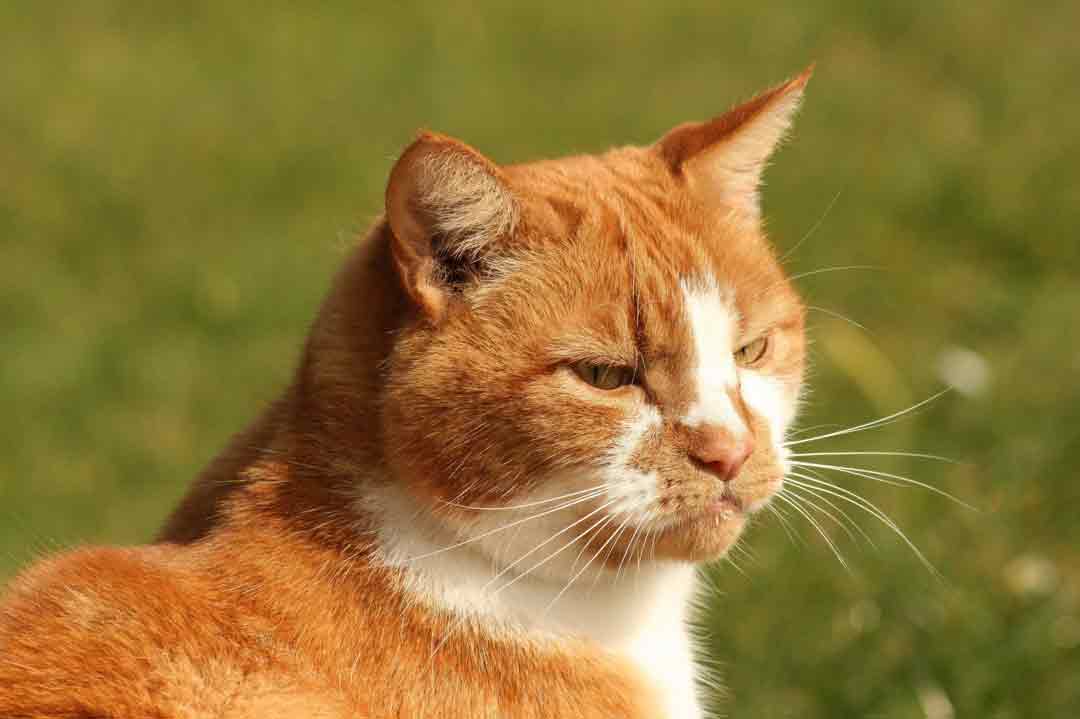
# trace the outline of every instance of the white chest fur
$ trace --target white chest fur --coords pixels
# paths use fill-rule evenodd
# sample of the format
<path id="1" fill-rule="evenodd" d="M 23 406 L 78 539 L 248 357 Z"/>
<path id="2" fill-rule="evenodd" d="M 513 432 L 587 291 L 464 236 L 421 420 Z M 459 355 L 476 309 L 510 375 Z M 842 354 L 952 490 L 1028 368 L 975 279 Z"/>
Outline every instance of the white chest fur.
<path id="1" fill-rule="evenodd" d="M 651 606 L 626 650 L 642 669 L 657 685 L 664 699 L 668 717 L 696 718 L 702 716 L 698 699 L 687 614 L 690 598 L 694 591 L 695 574 L 691 566 L 672 568 L 667 579 L 660 578 L 661 582 L 671 582 L 666 586 L 656 588 Z"/>
<path id="2" fill-rule="evenodd" d="M 566 583 L 540 573 L 519 578 L 513 571 L 499 576 L 499 567 L 485 554 L 474 549 L 475 543 L 446 549 L 460 542 L 422 512 L 398 489 L 385 488 L 361 501 L 380 521 L 378 532 L 383 562 L 407 569 L 408 590 L 421 602 L 466 616 L 481 616 L 507 627 L 548 635 L 587 638 L 635 662 L 660 692 L 669 719 L 696 719 L 702 716 L 697 694 L 691 637 L 687 627 L 689 604 L 695 590 L 696 576 L 693 565 L 672 562 L 652 563 L 626 568 L 616 582 L 611 572 L 581 576 L 567 591 Z"/>

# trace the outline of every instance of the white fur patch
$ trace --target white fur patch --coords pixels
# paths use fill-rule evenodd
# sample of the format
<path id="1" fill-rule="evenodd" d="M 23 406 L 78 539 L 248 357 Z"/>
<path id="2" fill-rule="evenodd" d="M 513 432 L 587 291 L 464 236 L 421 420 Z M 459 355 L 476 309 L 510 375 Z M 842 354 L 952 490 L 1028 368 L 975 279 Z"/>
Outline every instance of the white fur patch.
<path id="1" fill-rule="evenodd" d="M 745 369 L 740 376 L 741 396 L 753 412 L 767 421 L 774 444 L 782 444 L 787 428 L 793 419 L 794 405 L 785 396 L 785 388 L 781 382 L 761 373 Z"/>
<path id="2" fill-rule="evenodd" d="M 740 374 L 740 385 L 743 399 L 753 413 L 765 419 L 769 427 L 771 444 L 780 462 L 785 476 L 791 471 L 790 451 L 784 444 L 787 431 L 794 418 L 796 404 L 787 398 L 783 383 L 772 377 L 749 370 L 743 370 Z M 747 507 L 752 511 L 760 509 L 761 505 Z"/>
<path id="3" fill-rule="evenodd" d="M 646 403 L 626 428 L 614 447 L 608 459 L 608 467 L 605 472 L 606 499 L 613 501 L 608 512 L 617 515 L 632 515 L 638 524 L 644 523 L 653 518 L 655 505 L 659 495 L 659 476 L 654 472 L 642 472 L 630 466 L 631 458 L 646 435 L 660 427 L 662 419 L 658 409 Z"/>
<path id="4" fill-rule="evenodd" d="M 702 280 L 681 282 L 687 314 L 694 342 L 695 362 L 694 373 L 696 396 L 681 421 L 687 426 L 694 427 L 709 424 L 723 427 L 737 437 L 746 433 L 747 428 L 730 400 L 729 391 L 738 384 L 738 373 L 734 358 L 738 316 L 729 293 L 723 291 L 712 277 Z"/>
<path id="5" fill-rule="evenodd" d="M 694 566 L 683 562 L 653 561 L 626 569 L 617 582 L 611 571 L 581 575 L 567 588 L 574 567 L 568 562 L 547 562 L 544 572 L 528 570 L 556 552 L 577 532 L 565 534 L 508 571 L 503 570 L 515 560 L 549 540 L 559 526 L 567 525 L 569 512 L 557 521 L 532 520 L 510 527 L 511 523 L 545 510 L 543 505 L 521 510 L 493 511 L 496 521 L 485 520 L 468 532 L 474 539 L 494 527 L 507 526 L 486 538 L 468 542 L 425 510 L 402 488 L 393 484 L 367 487 L 358 505 L 375 519 L 379 561 L 403 571 L 404 589 L 417 603 L 450 612 L 462 621 L 474 622 L 494 633 L 530 640 L 557 641 L 561 635 L 589 639 L 637 664 L 643 675 L 650 678 L 666 705 L 665 719 L 697 719 L 702 716 L 696 688 L 691 638 L 686 626 L 689 604 L 696 587 Z M 539 501 L 538 495 L 514 501 L 515 506 Z M 635 423 L 652 427 L 652 413 Z M 577 546 L 560 553 L 572 559 L 577 553 Z M 562 485 L 558 480 L 547 484 Z"/>
<path id="6" fill-rule="evenodd" d="M 665 718 L 694 719 L 702 716 L 695 677 L 692 646 L 688 624 L 689 597 L 696 591 L 694 567 L 686 564 L 670 564 L 658 577 L 669 583 L 665 590 L 654 593 L 633 634 L 626 651 L 657 685 L 665 707 Z"/>

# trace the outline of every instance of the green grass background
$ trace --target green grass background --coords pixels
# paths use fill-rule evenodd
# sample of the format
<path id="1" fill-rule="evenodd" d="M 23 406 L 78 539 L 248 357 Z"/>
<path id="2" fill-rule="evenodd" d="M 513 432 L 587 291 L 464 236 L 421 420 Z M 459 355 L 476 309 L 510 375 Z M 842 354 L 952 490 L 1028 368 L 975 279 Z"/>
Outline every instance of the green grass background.
<path id="1" fill-rule="evenodd" d="M 772 232 L 783 249 L 820 224 L 789 261 L 793 272 L 860 263 L 882 270 L 825 272 L 799 281 L 813 305 L 857 319 L 866 332 L 822 312 L 812 312 L 814 369 L 804 424 L 852 424 L 897 410 L 940 389 L 943 355 L 976 352 L 990 372 L 983 392 L 950 394 L 913 417 L 884 429 L 812 445 L 821 451 L 919 449 L 963 459 L 958 465 L 887 459 L 871 465 L 942 487 L 980 508 L 974 513 L 931 493 L 836 476 L 892 515 L 945 578 L 939 583 L 895 535 L 864 515 L 862 522 L 877 548 L 830 531 L 852 569 L 846 572 L 807 522 L 792 517 L 802 539 L 792 543 L 775 520 L 762 520 L 745 545 L 754 555 L 713 571 L 718 589 L 706 618 L 728 687 L 726 713 L 738 717 L 976 717 L 984 719 L 1080 717 L 1080 422 L 1079 245 L 1080 209 L 1080 4 L 1069 2 L 874 3 L 851 0 L 766 3 L 664 2 L 414 3 L 132 2 L 53 3 L 16 0 L 0 5 L 0 405 L 0 578 L 41 553 L 81 542 L 136 542 L 148 539 L 195 472 L 286 382 L 311 315 L 352 238 L 378 212 L 385 176 L 398 150 L 420 126 L 461 136 L 502 162 L 650 141 L 676 122 L 703 118 L 818 61 L 795 137 L 771 168 L 764 198 Z"/>

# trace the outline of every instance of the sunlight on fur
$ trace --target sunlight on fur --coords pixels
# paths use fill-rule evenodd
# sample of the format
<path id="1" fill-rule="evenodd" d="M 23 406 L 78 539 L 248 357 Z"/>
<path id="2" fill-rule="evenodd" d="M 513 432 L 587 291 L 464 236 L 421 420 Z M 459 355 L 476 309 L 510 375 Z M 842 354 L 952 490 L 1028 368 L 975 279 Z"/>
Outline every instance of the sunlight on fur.
<path id="1" fill-rule="evenodd" d="M 0 716 L 287 716 L 378 717 L 702 717 L 702 689 L 720 686 L 712 671 L 696 663 L 689 621 L 701 564 L 729 556 L 751 518 L 768 509 L 789 531 L 792 513 L 806 519 L 845 562 L 822 521 L 863 533 L 848 510 L 857 509 L 886 524 L 929 564 L 891 519 L 860 495 L 825 478 L 824 472 L 940 490 L 896 474 L 837 464 L 834 458 L 874 453 L 802 451 L 810 443 L 881 426 L 922 405 L 859 426 L 802 438 L 792 434 L 805 366 L 804 306 L 761 227 L 758 189 L 766 163 L 789 129 L 810 70 L 710 121 L 677 126 L 653 145 L 516 165 L 499 165 L 457 139 L 426 132 L 405 150 L 388 177 L 384 214 L 351 253 L 311 329 L 295 379 L 281 397 L 204 471 L 153 546 L 127 549 L 84 549 L 40 562 L 15 580 L 0 607 Z"/>

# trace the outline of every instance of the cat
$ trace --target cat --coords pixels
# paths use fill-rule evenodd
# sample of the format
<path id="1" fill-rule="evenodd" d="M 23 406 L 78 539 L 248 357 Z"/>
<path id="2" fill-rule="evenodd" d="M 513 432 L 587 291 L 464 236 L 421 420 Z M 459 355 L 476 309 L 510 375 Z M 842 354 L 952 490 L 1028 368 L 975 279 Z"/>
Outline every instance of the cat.
<path id="1" fill-rule="evenodd" d="M 804 307 L 763 232 L 758 191 L 763 168 L 790 126 L 810 75 L 811 69 L 708 122 L 680 124 L 651 146 L 616 148 L 603 154 L 501 166 L 459 140 L 425 131 L 403 152 L 388 177 L 384 213 L 350 254 L 310 330 L 293 382 L 201 475 L 153 544 L 135 548 L 84 548 L 40 561 L 12 581 L 0 606 L 0 717 L 326 717 L 677 718 L 703 717 L 687 615 L 696 590 L 696 565 L 726 555 L 750 518 L 778 492 L 789 466 L 782 441 L 796 414 L 805 369 Z"/>

